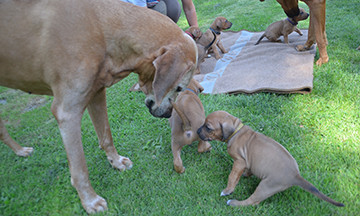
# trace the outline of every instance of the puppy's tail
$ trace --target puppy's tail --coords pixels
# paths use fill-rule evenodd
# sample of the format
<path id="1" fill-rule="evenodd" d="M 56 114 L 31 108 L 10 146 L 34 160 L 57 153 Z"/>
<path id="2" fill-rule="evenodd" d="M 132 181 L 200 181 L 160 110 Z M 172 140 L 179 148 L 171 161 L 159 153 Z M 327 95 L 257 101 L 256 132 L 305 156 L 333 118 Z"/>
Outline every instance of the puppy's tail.
<path id="1" fill-rule="evenodd" d="M 258 45 L 263 38 L 265 37 L 265 33 L 264 33 L 255 44 L 256 45 Z"/>
<path id="2" fill-rule="evenodd" d="M 186 133 L 188 137 L 191 136 L 191 125 L 189 120 L 179 108 L 176 103 L 172 102 L 171 102 L 173 106 L 173 107 L 178 114 L 181 119 L 183 123 L 183 129 Z"/>
<path id="3" fill-rule="evenodd" d="M 321 199 L 334 205 L 339 207 L 343 207 L 344 205 L 345 204 L 335 201 L 332 199 L 328 197 L 321 192 L 314 186 L 309 182 L 299 175 L 298 176 L 297 174 L 296 179 L 294 184 L 299 186 L 305 190 L 313 194 Z"/>

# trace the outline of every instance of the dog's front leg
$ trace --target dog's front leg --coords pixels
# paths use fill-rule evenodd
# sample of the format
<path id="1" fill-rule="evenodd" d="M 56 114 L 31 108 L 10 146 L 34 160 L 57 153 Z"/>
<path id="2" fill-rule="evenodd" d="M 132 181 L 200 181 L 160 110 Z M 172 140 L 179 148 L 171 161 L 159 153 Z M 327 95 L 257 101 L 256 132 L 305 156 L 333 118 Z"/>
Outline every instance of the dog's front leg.
<path id="1" fill-rule="evenodd" d="M 301 37 L 303 34 L 300 29 L 299 30 L 296 26 L 294 30 L 294 31 L 300 35 Z"/>
<path id="2" fill-rule="evenodd" d="M 244 159 L 240 158 L 239 159 L 235 159 L 234 162 L 231 173 L 230 174 L 228 178 L 228 183 L 226 189 L 225 189 L 221 192 L 221 196 L 223 196 L 230 195 L 234 190 L 236 186 L 240 179 L 240 178 L 246 167 L 246 164 Z"/>
<path id="3" fill-rule="evenodd" d="M 221 58 L 221 57 L 218 50 L 216 46 L 217 43 L 216 42 L 211 46 L 211 50 L 212 49 L 216 59 L 217 59 L 217 60 Z"/>
<path id="4" fill-rule="evenodd" d="M 107 208 L 107 203 L 102 197 L 98 196 L 92 187 L 90 182 L 81 139 L 81 120 L 85 107 L 86 101 L 79 95 L 70 91 L 63 90 L 60 94 L 54 94 L 54 100 L 51 109 L 59 125 L 59 127 L 67 155 L 71 176 L 71 182 L 77 191 L 79 195 L 82 204 L 87 213 L 93 213 L 106 210 Z"/>
<path id="5" fill-rule="evenodd" d="M 319 60 L 315 63 L 319 66 L 324 63 L 327 63 L 329 59 L 326 47 L 328 43 L 327 40 L 325 28 L 326 12 L 326 0 L 302 0 L 309 6 L 310 14 L 310 22 L 309 26 L 308 39 L 304 46 L 298 45 L 297 49 L 301 51 L 304 50 L 310 49 L 316 40 L 319 50 Z"/>
<path id="6" fill-rule="evenodd" d="M 133 164 L 129 158 L 125 157 L 119 155 L 113 143 L 113 139 L 112 137 L 108 119 L 106 103 L 106 91 L 103 87 L 99 92 L 95 94 L 93 98 L 90 102 L 88 106 L 88 111 L 91 118 L 97 134 L 99 141 L 100 146 L 106 153 L 108 160 L 113 167 L 121 171 L 128 169 L 132 169 L 131 168 Z"/>
<path id="7" fill-rule="evenodd" d="M 223 54 L 227 53 L 227 52 L 222 43 L 220 39 L 217 44 L 217 45 Z"/>

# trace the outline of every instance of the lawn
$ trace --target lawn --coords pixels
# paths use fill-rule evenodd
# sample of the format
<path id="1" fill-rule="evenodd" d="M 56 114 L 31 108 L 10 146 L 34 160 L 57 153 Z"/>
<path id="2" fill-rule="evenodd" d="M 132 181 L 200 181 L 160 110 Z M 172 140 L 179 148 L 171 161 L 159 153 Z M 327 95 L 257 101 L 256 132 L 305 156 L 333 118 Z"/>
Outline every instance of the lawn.
<path id="1" fill-rule="evenodd" d="M 179 176 L 173 169 L 168 120 L 155 118 L 150 115 L 144 103 L 145 95 L 139 92 L 127 92 L 138 77 L 132 75 L 108 89 L 107 94 L 109 119 L 115 144 L 120 154 L 128 157 L 134 162 L 134 166 L 130 171 L 120 172 L 112 169 L 106 158 L 105 153 L 99 149 L 97 138 L 88 113 L 84 115 L 82 126 L 84 149 L 90 176 L 90 180 L 96 192 L 107 200 L 109 210 L 99 215 L 287 215 L 357 215 L 360 207 L 360 51 L 355 50 L 360 44 L 360 0 L 335 1 L 327 0 L 326 26 L 327 30 L 329 62 L 321 67 L 314 66 L 314 89 L 310 94 L 302 95 L 298 94 L 282 95 L 271 93 L 228 95 L 200 95 L 207 114 L 217 110 L 225 110 L 241 119 L 254 129 L 280 142 L 297 160 L 301 174 L 325 194 L 346 205 L 341 209 L 323 201 L 298 187 L 294 187 L 273 196 L 256 206 L 237 208 L 226 206 L 228 198 L 242 200 L 250 196 L 260 181 L 256 177 L 242 178 L 233 194 L 228 197 L 220 197 L 220 192 L 225 188 L 232 165 L 232 160 L 226 150 L 226 144 L 219 142 L 212 142 L 213 149 L 210 153 L 197 154 L 197 144 L 185 147 L 182 152 L 182 158 L 187 171 Z M 0 144 L 0 215 L 86 215 L 75 189 L 71 186 L 67 158 L 56 121 L 52 115 L 50 109 L 52 98 L 47 96 L 38 96 L 0 87 L 0 105 L 1 115 L 10 133 L 21 145 L 34 147 L 33 156 L 26 158 L 17 157 L 5 144 Z M 194 0 L 201 30 L 205 31 L 217 16 L 224 16 L 234 23 L 231 30 L 263 31 L 271 23 L 286 17 L 279 4 L 274 0 L 262 2 L 255 0 L 208 0 L 204 1 Z M 188 26 L 183 14 L 178 24 L 184 30 Z M 299 28 L 307 28 L 309 20 L 299 23 Z M 304 3 L 300 3 L 303 8 L 308 9 Z"/>

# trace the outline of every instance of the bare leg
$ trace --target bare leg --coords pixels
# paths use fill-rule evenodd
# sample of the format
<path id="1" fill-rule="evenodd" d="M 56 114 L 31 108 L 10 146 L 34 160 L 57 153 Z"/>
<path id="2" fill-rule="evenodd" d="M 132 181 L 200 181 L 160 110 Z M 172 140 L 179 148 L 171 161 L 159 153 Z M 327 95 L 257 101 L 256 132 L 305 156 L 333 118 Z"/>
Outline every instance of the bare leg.
<path id="1" fill-rule="evenodd" d="M 113 167 L 121 171 L 128 169 L 131 169 L 133 164 L 129 158 L 121 156 L 118 154 L 113 143 L 113 140 L 108 120 L 107 110 L 106 103 L 106 93 L 105 88 L 94 95 L 93 99 L 90 102 L 88 106 L 88 111 L 91 118 L 97 134 L 99 140 L 99 144 L 102 149 L 105 150 L 108 160 Z"/>
<path id="2" fill-rule="evenodd" d="M 0 140 L 2 141 L 13 150 L 16 155 L 25 157 L 30 156 L 33 151 L 33 148 L 31 147 L 23 147 L 21 146 L 11 138 L 1 118 L 0 119 Z"/>

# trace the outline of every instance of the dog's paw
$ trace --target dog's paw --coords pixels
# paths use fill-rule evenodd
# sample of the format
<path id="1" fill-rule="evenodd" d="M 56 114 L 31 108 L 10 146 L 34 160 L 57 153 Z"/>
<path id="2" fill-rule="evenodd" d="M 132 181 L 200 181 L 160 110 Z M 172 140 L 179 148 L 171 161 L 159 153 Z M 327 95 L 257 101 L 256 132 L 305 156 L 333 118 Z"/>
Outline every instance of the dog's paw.
<path id="1" fill-rule="evenodd" d="M 231 194 L 232 194 L 233 191 L 232 191 L 225 189 L 221 192 L 220 196 L 227 196 Z"/>
<path id="2" fill-rule="evenodd" d="M 184 173 L 185 171 L 185 167 L 181 166 L 182 167 L 178 166 L 174 166 L 175 171 L 180 174 Z"/>
<path id="3" fill-rule="evenodd" d="M 22 147 L 22 148 L 14 153 L 17 155 L 23 157 L 27 157 L 31 155 L 33 151 L 33 148 L 31 147 Z"/>
<path id="4" fill-rule="evenodd" d="M 101 212 L 107 210 L 107 204 L 106 200 L 101 197 L 97 195 L 94 199 L 89 199 L 85 201 L 82 200 L 82 204 L 87 213 L 90 214 Z"/>
<path id="5" fill-rule="evenodd" d="M 328 62 L 329 58 L 328 57 L 326 58 L 320 58 L 316 61 L 316 65 L 318 66 L 322 66 L 321 65 Z"/>
<path id="6" fill-rule="evenodd" d="M 228 200 L 227 202 L 227 206 L 228 204 L 230 207 L 232 200 Z"/>
<path id="7" fill-rule="evenodd" d="M 209 142 L 205 141 L 199 141 L 198 150 L 199 153 L 209 152 L 212 148 L 211 144 Z"/>
<path id="8" fill-rule="evenodd" d="M 112 166 L 112 167 L 121 171 L 128 170 L 132 168 L 133 164 L 133 163 L 129 158 L 118 155 L 117 156 L 115 159 L 110 157 L 108 157 L 108 160 Z"/>

